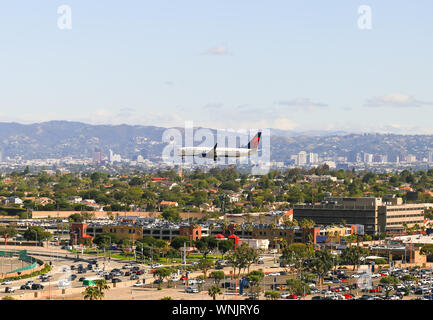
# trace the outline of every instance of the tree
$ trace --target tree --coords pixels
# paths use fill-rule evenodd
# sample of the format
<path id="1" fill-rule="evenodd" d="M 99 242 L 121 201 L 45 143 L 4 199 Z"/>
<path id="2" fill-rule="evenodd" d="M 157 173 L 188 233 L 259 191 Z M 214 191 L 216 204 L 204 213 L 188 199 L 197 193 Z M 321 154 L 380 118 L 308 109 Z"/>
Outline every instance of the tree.
<path id="1" fill-rule="evenodd" d="M 331 270 L 332 270 L 334 263 L 334 258 L 332 254 L 328 251 L 326 250 L 318 250 L 314 252 L 314 254 L 313 258 L 308 261 L 308 269 L 313 273 L 317 275 L 319 279 L 321 284 L 323 283 L 323 279 L 327 273 Z"/>
<path id="2" fill-rule="evenodd" d="M 285 264 L 294 265 L 298 274 L 301 275 L 303 270 L 305 269 L 305 261 L 312 257 L 314 253 L 313 246 L 302 243 L 293 243 L 287 246 L 283 245 L 282 255 L 279 260 Z"/>
<path id="3" fill-rule="evenodd" d="M 161 300 L 173 300 L 172 297 L 168 296 L 166 296 L 160 299 Z"/>
<path id="4" fill-rule="evenodd" d="M 308 294 L 310 293 L 310 289 L 309 285 L 300 279 L 296 278 L 290 278 L 286 280 L 286 284 L 289 292 L 298 296 L 299 296 L 300 299 L 304 293 Z"/>
<path id="5" fill-rule="evenodd" d="M 95 283 L 95 287 L 98 289 L 100 298 L 101 300 L 104 296 L 104 291 L 106 291 L 110 289 L 110 286 L 108 286 L 106 280 L 104 279 L 99 279 L 94 281 Z"/>
<path id="6" fill-rule="evenodd" d="M 4 237 L 7 233 L 7 236 L 9 239 L 14 238 L 17 234 L 18 233 L 15 227 L 10 226 L 8 227 L 0 226 L 0 236 Z"/>
<path id="7" fill-rule="evenodd" d="M 162 216 L 165 220 L 173 222 L 178 222 L 182 219 L 181 218 L 177 209 L 173 207 L 170 207 L 163 210 Z"/>
<path id="8" fill-rule="evenodd" d="M 214 263 L 212 261 L 205 259 L 201 259 L 198 263 L 198 267 L 203 273 L 204 279 L 206 279 L 207 271 L 213 267 Z"/>
<path id="9" fill-rule="evenodd" d="M 75 213 L 71 215 L 68 218 L 69 221 L 72 222 L 79 223 L 84 221 L 84 216 L 79 213 Z"/>
<path id="10" fill-rule="evenodd" d="M 344 250 L 341 257 L 343 262 L 343 263 L 347 263 L 353 265 L 353 271 L 357 268 L 358 268 L 362 260 L 369 254 L 369 250 L 366 248 L 359 246 L 350 246 Z"/>
<path id="11" fill-rule="evenodd" d="M 224 271 L 218 270 L 220 271 L 213 271 L 210 273 L 210 277 L 214 279 L 215 284 L 217 284 L 218 285 L 222 279 L 223 280 L 225 278 L 225 274 Z"/>
<path id="12" fill-rule="evenodd" d="M 216 239 L 212 237 L 202 237 L 202 238 L 195 241 L 195 247 L 203 254 L 203 258 L 206 259 L 207 254 L 213 249 L 217 247 L 217 243 L 218 244 Z"/>
<path id="13" fill-rule="evenodd" d="M 178 250 L 183 247 L 185 243 L 188 244 L 190 243 L 190 239 L 188 237 L 184 236 L 177 236 L 179 237 L 175 237 L 170 243 L 170 246 L 175 249 Z"/>
<path id="14" fill-rule="evenodd" d="M 168 278 L 172 273 L 171 269 L 166 267 L 160 267 L 162 268 L 157 268 L 153 274 L 153 277 L 157 277 L 159 279 L 158 288 L 160 288 L 162 287 L 161 284 L 164 278 Z"/>
<path id="15" fill-rule="evenodd" d="M 260 283 L 263 279 L 265 276 L 264 272 L 261 270 L 256 270 L 249 272 L 247 276 L 245 278 L 248 282 L 250 286 L 250 291 L 252 292 L 256 292 L 258 295 L 260 292 Z"/>
<path id="16" fill-rule="evenodd" d="M 51 233 L 46 231 L 45 230 L 44 228 L 37 226 L 30 226 L 24 233 L 23 235 L 26 240 L 33 240 L 42 241 L 47 239 L 51 237 Z"/>
<path id="17" fill-rule="evenodd" d="M 82 294 L 84 295 L 84 299 L 95 300 L 102 299 L 101 294 L 97 287 L 93 286 L 88 286 Z"/>
<path id="18" fill-rule="evenodd" d="M 234 245 L 234 242 L 230 240 L 219 240 L 217 244 L 218 251 L 219 250 L 222 254 L 222 259 L 224 259 L 224 255 L 229 251 L 233 249 Z"/>
<path id="19" fill-rule="evenodd" d="M 264 294 L 264 296 L 268 299 L 273 300 L 277 300 L 281 298 L 281 293 L 277 291 L 266 291 Z"/>
<path id="20" fill-rule="evenodd" d="M 233 253 L 228 258 L 229 262 L 231 262 L 233 267 L 234 273 L 235 275 L 236 273 L 236 269 L 238 269 L 238 273 L 237 276 L 239 276 L 242 269 L 249 269 L 250 265 L 256 261 L 258 256 L 258 252 L 254 249 L 249 247 L 247 243 L 243 243 L 235 249 Z"/>
<path id="21" fill-rule="evenodd" d="M 217 285 L 215 285 L 211 286 L 208 290 L 208 294 L 214 299 L 212 300 L 216 300 L 216 295 L 221 295 L 222 293 L 222 292 L 221 288 Z"/>
<path id="22" fill-rule="evenodd" d="M 381 278 L 380 283 L 385 286 L 384 287 L 386 293 L 386 297 L 388 297 L 390 292 L 392 291 L 393 287 L 399 283 L 399 279 L 393 276 L 387 276 Z"/>

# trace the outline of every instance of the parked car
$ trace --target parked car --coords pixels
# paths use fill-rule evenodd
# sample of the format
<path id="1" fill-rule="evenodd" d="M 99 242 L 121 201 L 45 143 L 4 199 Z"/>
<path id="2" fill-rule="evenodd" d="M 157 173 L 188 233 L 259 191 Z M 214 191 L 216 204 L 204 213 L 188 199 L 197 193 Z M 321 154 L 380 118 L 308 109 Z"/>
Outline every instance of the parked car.
<path id="1" fill-rule="evenodd" d="M 185 287 L 185 292 L 188 293 L 197 293 L 199 292 L 197 288 L 191 287 L 187 287 L 186 289 Z"/>
<path id="2" fill-rule="evenodd" d="M 2 285 L 8 285 L 12 284 L 12 281 L 11 280 L 7 280 L 3 282 L 2 281 Z"/>
<path id="3" fill-rule="evenodd" d="M 14 293 L 15 291 L 15 289 L 11 287 L 5 287 L 5 293 Z"/>
<path id="4" fill-rule="evenodd" d="M 294 294 L 289 294 L 291 295 L 287 296 L 287 299 L 298 299 L 298 295 Z"/>
<path id="5" fill-rule="evenodd" d="M 267 276 L 280 276 L 280 273 L 278 272 L 275 272 L 267 274 Z"/>
<path id="6" fill-rule="evenodd" d="M 115 283 L 123 281 L 119 278 L 113 278 L 112 281 L 112 283 Z"/>
<path id="7" fill-rule="evenodd" d="M 31 287 L 32 290 L 40 290 L 44 288 L 44 286 L 40 284 L 33 284 Z"/>
<path id="8" fill-rule="evenodd" d="M 144 283 L 139 280 L 140 281 L 138 281 L 132 285 L 134 286 L 132 287 L 140 287 L 144 285 Z"/>
<path id="9" fill-rule="evenodd" d="M 21 285 L 20 289 L 23 290 L 30 290 L 31 288 L 31 286 L 29 285 L 23 284 L 25 285 Z"/>
<path id="10" fill-rule="evenodd" d="M 139 278 L 137 275 L 133 274 L 130 276 L 130 280 L 138 280 Z"/>
<path id="11" fill-rule="evenodd" d="M 290 295 L 290 293 L 281 293 L 281 298 L 284 299 L 288 299 L 288 298 Z"/>

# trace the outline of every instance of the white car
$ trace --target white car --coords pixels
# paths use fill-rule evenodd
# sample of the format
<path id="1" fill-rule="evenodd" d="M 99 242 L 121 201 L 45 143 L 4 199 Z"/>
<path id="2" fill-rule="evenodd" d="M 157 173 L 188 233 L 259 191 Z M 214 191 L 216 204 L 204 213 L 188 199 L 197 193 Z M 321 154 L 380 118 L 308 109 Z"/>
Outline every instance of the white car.
<path id="1" fill-rule="evenodd" d="M 132 285 L 134 286 L 132 287 L 139 287 L 143 286 L 143 284 L 140 280 L 138 281 Z"/>
<path id="2" fill-rule="evenodd" d="M 372 274 L 371 275 L 372 278 L 378 278 L 382 276 L 378 273 L 374 273 Z"/>
<path id="3" fill-rule="evenodd" d="M 8 285 L 12 284 L 12 281 L 8 280 L 5 281 L 1 284 L 4 285 Z"/>
<path id="4" fill-rule="evenodd" d="M 122 268 L 125 269 L 129 269 L 133 268 L 133 265 L 129 264 L 124 265 Z"/>
<path id="5" fill-rule="evenodd" d="M 199 284 L 203 283 L 203 280 L 199 279 L 190 279 L 189 281 L 188 279 L 188 284 Z"/>
<path id="6" fill-rule="evenodd" d="M 281 274 L 278 272 L 273 272 L 275 273 L 270 273 L 266 275 L 268 276 L 278 276 Z"/>
<path id="7" fill-rule="evenodd" d="M 152 264 L 151 267 L 152 268 L 158 268 L 163 267 L 163 264 L 158 264 L 160 263 L 156 264 Z"/>
<path id="8" fill-rule="evenodd" d="M 197 293 L 199 292 L 197 288 L 191 287 L 187 287 L 185 290 L 186 293 Z"/>
<path id="9" fill-rule="evenodd" d="M 281 293 L 281 297 L 282 299 L 286 299 L 292 294 L 288 293 Z"/>
<path id="10" fill-rule="evenodd" d="M 181 280 L 180 279 L 180 278 L 176 276 L 172 277 L 171 276 L 170 281 L 176 282 Z"/>

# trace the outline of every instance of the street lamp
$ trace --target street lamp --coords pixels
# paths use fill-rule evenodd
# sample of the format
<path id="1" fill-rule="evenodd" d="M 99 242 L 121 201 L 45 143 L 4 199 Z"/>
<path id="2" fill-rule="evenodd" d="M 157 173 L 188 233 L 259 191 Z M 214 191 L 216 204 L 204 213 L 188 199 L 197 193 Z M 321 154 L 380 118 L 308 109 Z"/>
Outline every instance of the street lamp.
<path id="1" fill-rule="evenodd" d="M 110 244 L 109 242 L 110 247 L 109 256 L 111 262 L 111 236 L 107 235 L 103 235 L 103 237 L 108 237 L 110 240 Z M 105 263 L 105 252 L 104 253 L 104 265 Z M 104 245 L 104 249 L 105 251 L 105 246 Z"/>

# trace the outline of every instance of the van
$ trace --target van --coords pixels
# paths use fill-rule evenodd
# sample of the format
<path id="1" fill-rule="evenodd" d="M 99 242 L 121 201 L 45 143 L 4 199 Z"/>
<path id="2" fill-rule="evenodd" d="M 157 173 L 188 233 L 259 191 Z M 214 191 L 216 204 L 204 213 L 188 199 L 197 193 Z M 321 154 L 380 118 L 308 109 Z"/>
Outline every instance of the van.
<path id="1" fill-rule="evenodd" d="M 83 281 L 83 286 L 95 286 L 95 284 L 94 280 L 90 280 L 86 279 L 84 280 Z"/>

